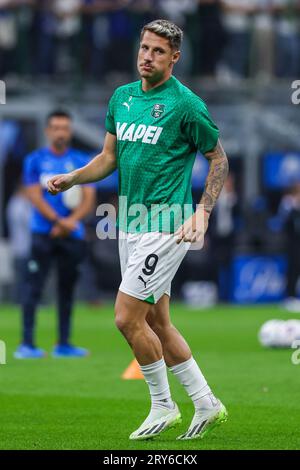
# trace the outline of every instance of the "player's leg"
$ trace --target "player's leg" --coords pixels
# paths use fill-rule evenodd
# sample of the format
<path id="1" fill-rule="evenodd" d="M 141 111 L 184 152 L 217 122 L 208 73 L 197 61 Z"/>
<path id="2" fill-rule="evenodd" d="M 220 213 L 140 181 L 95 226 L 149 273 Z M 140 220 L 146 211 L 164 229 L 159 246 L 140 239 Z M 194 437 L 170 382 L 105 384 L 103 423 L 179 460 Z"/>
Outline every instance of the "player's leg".
<path id="1" fill-rule="evenodd" d="M 33 234 L 32 237 L 31 254 L 26 266 L 25 275 L 22 288 L 22 328 L 23 334 L 22 343 L 15 353 L 15 358 L 28 358 L 35 357 L 37 358 L 45 356 L 45 352 L 35 346 L 34 338 L 36 322 L 36 312 L 41 296 L 43 287 L 51 265 L 52 255 L 52 244 L 51 240 L 47 235 Z"/>
<path id="2" fill-rule="evenodd" d="M 137 299 L 119 291 L 117 297 L 115 307 L 115 318 L 116 326 L 123 335 L 132 349 L 135 356 L 140 365 L 143 366 L 158 361 L 162 356 L 162 347 L 159 339 L 150 327 L 146 320 L 151 305 L 144 301 Z"/>
<path id="3" fill-rule="evenodd" d="M 156 304 L 152 306 L 147 317 L 147 321 L 160 340 L 162 345 L 163 353 L 166 363 L 170 370 L 177 378 L 193 401 L 195 409 L 195 413 L 192 421 L 186 433 L 179 437 L 179 439 L 193 439 L 202 437 L 217 424 L 226 420 L 227 416 L 226 410 L 222 403 L 214 396 L 207 382 L 195 360 L 192 356 L 190 349 L 185 340 L 172 324 L 170 319 L 169 308 L 169 296 L 165 294 L 161 298 Z"/>
<path id="4" fill-rule="evenodd" d="M 79 357 L 86 356 L 88 353 L 87 349 L 76 347 L 70 344 L 71 325 L 74 297 L 74 293 L 79 274 L 80 265 L 84 258 L 86 249 L 85 242 L 81 240 L 70 238 L 56 239 L 57 282 L 58 281 L 57 289 L 58 305 L 58 338 L 57 345 L 53 351 L 53 357 L 59 357 L 72 356 Z"/>
<path id="5" fill-rule="evenodd" d="M 172 400 L 167 375 L 166 365 L 163 358 L 160 340 L 150 327 L 146 320 L 148 314 L 150 309 L 150 304 L 119 291 L 117 297 L 115 307 L 115 317 L 116 325 L 125 338 L 132 349 L 141 369 L 149 388 L 151 399 L 151 409 L 149 414 L 145 420 L 139 428 L 131 434 L 130 439 L 136 440 L 149 439 L 174 426 L 182 420 L 176 404 Z"/>
<path id="6" fill-rule="evenodd" d="M 162 345 L 164 359 L 168 367 L 171 367 L 175 365 L 186 361 L 191 358 L 191 351 L 186 341 L 171 322 L 169 311 L 169 295 L 164 294 L 155 305 L 151 305 L 149 313 L 147 316 L 147 321 L 149 325 L 159 338 Z"/>

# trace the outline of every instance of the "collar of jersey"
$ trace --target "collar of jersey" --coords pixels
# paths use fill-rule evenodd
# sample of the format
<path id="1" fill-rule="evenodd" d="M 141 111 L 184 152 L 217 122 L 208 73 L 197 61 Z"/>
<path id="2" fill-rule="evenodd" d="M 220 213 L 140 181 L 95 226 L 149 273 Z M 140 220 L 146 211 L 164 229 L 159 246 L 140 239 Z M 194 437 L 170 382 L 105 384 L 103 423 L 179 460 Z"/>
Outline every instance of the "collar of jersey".
<path id="1" fill-rule="evenodd" d="M 61 153 L 55 153 L 52 149 L 51 147 L 46 147 L 46 152 L 47 152 L 53 156 L 58 158 L 65 157 L 70 151 L 70 147 L 67 148 L 65 152 Z"/>
<path id="2" fill-rule="evenodd" d="M 141 96 L 146 97 L 151 97 L 166 89 L 171 87 L 175 81 L 175 77 L 171 76 L 169 79 L 157 87 L 154 88 L 146 92 L 142 90 L 142 81 L 139 82 L 139 91 Z"/>

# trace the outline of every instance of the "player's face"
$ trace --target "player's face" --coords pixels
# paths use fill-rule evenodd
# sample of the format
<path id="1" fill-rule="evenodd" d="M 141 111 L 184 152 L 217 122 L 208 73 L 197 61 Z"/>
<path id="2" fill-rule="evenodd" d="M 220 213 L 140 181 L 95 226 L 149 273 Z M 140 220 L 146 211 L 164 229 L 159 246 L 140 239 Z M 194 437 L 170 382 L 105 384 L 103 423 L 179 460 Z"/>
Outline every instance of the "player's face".
<path id="1" fill-rule="evenodd" d="M 72 131 L 71 120 L 66 117 L 52 117 L 50 120 L 46 129 L 46 135 L 49 142 L 51 146 L 60 151 L 64 150 L 69 144 L 72 138 Z"/>
<path id="2" fill-rule="evenodd" d="M 146 31 L 143 36 L 140 45 L 137 62 L 138 70 L 142 78 L 154 84 L 167 79 L 172 71 L 173 66 L 178 60 L 180 55 L 180 51 L 174 51 L 171 47 L 168 39 L 161 37 L 154 33 L 149 31 Z"/>

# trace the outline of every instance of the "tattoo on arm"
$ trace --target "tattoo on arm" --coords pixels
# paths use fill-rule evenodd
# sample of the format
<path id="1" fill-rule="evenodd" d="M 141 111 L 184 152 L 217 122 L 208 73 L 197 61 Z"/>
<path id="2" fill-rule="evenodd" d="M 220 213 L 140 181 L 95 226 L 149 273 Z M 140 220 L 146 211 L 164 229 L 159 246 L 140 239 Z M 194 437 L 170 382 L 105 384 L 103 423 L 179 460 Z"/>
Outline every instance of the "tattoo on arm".
<path id="1" fill-rule="evenodd" d="M 209 172 L 206 179 L 206 182 L 204 191 L 200 201 L 200 204 L 204 205 L 204 210 L 210 214 L 218 198 L 228 174 L 229 165 L 228 164 L 228 160 L 225 152 L 219 139 L 217 145 L 214 150 L 205 154 L 205 156 L 209 162 L 210 166 Z"/>

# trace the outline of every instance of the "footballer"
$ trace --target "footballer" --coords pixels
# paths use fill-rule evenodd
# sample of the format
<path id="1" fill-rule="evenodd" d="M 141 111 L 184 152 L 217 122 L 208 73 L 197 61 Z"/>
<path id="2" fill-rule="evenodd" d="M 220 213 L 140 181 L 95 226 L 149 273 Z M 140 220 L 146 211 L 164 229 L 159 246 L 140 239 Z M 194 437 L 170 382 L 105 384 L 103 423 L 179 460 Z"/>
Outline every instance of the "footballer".
<path id="1" fill-rule="evenodd" d="M 129 436 L 133 440 L 141 440 L 155 437 L 170 428 L 177 426 L 181 421 L 180 410 L 172 398 L 167 375 L 167 368 L 177 377 L 194 404 L 195 411 L 190 427 L 177 439 L 186 440 L 201 438 L 209 431 L 227 419 L 227 409 L 213 393 L 193 356 L 187 343 L 170 319 L 169 304 L 172 280 L 189 247 L 202 240 L 207 229 L 209 218 L 228 173 L 228 160 L 219 139 L 219 131 L 210 116 L 204 102 L 172 74 L 174 66 L 180 58 L 180 49 L 183 33 L 177 25 L 165 20 L 155 20 L 142 28 L 137 63 L 140 80 L 117 88 L 110 100 L 106 120 L 106 135 L 102 152 L 87 165 L 70 173 L 53 177 L 48 181 L 48 190 L 54 195 L 75 185 L 102 180 L 118 168 L 119 174 L 119 197 L 127 203 L 119 203 L 119 249 L 122 277 L 115 305 L 115 317 L 116 325 L 132 349 L 148 385 L 151 399 L 151 409 L 143 424 Z M 195 211 L 185 211 L 186 206 L 192 208 L 191 175 L 197 151 L 201 152 L 209 162 L 209 169 L 203 194 Z M 137 225 L 133 216 L 135 206 L 146 208 Z M 169 215 L 174 211 L 171 223 Z"/>

